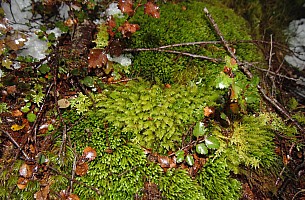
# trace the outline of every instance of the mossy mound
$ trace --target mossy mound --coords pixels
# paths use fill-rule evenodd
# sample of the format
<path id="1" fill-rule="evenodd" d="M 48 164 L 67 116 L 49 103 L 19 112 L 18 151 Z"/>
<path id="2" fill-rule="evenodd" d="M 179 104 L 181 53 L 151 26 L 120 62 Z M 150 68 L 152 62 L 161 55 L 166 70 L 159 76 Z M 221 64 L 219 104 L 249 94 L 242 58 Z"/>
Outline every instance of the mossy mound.
<path id="1" fill-rule="evenodd" d="M 153 48 L 167 45 L 191 42 L 208 41 L 215 41 L 219 39 L 214 29 L 205 15 L 203 10 L 206 6 L 218 25 L 225 39 L 232 42 L 240 40 L 250 40 L 247 24 L 242 17 L 237 16 L 234 11 L 218 4 L 214 5 L 204 2 L 189 2 L 176 4 L 168 3 L 160 6 L 161 14 L 160 19 L 154 19 L 144 14 L 139 10 L 131 20 L 132 23 L 140 24 L 141 28 L 131 37 L 130 47 L 135 48 Z M 133 73 L 138 74 L 150 80 L 160 79 L 163 83 L 170 83 L 180 81 L 184 71 L 198 71 L 197 75 L 205 76 L 210 74 L 209 70 L 215 69 L 215 65 L 210 62 L 187 57 L 180 55 L 161 52 L 153 52 L 141 52 L 136 54 L 133 60 Z M 221 44 L 206 44 L 198 46 L 186 46 L 171 48 L 173 50 L 211 57 L 224 59 L 226 53 Z M 242 60 L 252 61 L 258 57 L 257 49 L 253 45 L 242 43 L 238 43 L 231 46 L 236 49 L 237 56 Z"/>

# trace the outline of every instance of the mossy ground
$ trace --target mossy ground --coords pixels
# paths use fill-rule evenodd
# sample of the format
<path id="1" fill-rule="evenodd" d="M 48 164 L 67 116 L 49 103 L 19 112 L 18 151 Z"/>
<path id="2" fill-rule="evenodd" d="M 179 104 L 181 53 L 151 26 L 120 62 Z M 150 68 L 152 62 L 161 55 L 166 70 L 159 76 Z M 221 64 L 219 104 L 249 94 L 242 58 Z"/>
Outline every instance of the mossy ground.
<path id="1" fill-rule="evenodd" d="M 81 155 L 84 148 L 90 146 L 96 150 L 97 158 L 89 164 L 88 174 L 75 178 L 88 186 L 73 183 L 74 191 L 82 199 L 199 199 L 239 199 L 242 194 L 242 183 L 236 178 L 237 174 L 250 177 L 243 169 L 259 170 L 258 174 L 263 175 L 264 170 L 274 170 L 276 174 L 281 163 L 275 153 L 274 137 L 276 133 L 295 135 L 297 131 L 293 128 L 286 126 L 275 114 L 262 112 L 263 106 L 257 90 L 258 78 L 250 80 L 235 68 L 233 79 L 224 73 L 226 52 L 220 43 L 176 47 L 172 50 L 222 59 L 225 62 L 214 62 L 173 54 L 147 51 L 134 53 L 133 62 L 129 76 L 135 79 L 125 84 L 104 84 L 100 92 L 84 95 L 80 92 L 77 98 L 70 100 L 72 109 L 66 109 L 62 114 L 67 130 L 68 140 L 64 157 L 58 159 L 58 154 L 62 144 L 62 132 L 53 130 L 55 143 L 51 152 L 43 153 L 49 158 L 51 167 L 56 167 L 61 173 L 50 172 L 51 189 L 56 192 L 68 187 L 69 181 L 62 174 L 70 174 L 77 155 Z M 147 16 L 139 9 L 129 22 L 140 24 L 141 29 L 132 36 L 128 44 L 130 48 L 152 48 L 179 43 L 205 41 L 220 40 L 205 15 L 202 8 L 207 7 L 218 25 L 225 38 L 235 50 L 240 61 L 262 61 L 262 56 L 253 44 L 239 42 L 239 40 L 250 40 L 247 23 L 232 10 L 218 3 L 189 1 L 175 4 L 171 2 L 161 4 L 161 19 L 154 19 Z M 204 122 L 207 130 L 207 135 L 216 137 L 220 144 L 220 148 L 210 150 L 208 155 L 197 155 L 195 148 L 196 143 L 201 141 L 192 134 L 194 126 L 198 122 Z M 162 163 L 157 159 L 150 159 L 151 156 L 174 159 L 176 151 L 183 149 L 186 154 L 196 157 L 196 162 L 201 159 L 206 162 L 199 168 L 196 173 L 190 173 L 194 168 L 185 161 L 172 167 L 162 167 Z M 40 186 L 33 180 L 26 190 L 14 192 L 11 198 L 18 197 L 31 198 Z M 5 192 L 0 194 L 9 194 L 7 188 L 15 187 L 16 177 L 10 178 L 0 183 Z M 204 108 L 214 108 L 214 113 L 210 116 L 204 113 Z M 101 191 L 100 195 L 87 186 L 94 187 Z M 20 166 L 17 162 L 14 171 L 17 175 Z M 3 177 L 10 171 L 1 168 Z M 238 107 L 237 111 L 232 111 L 233 102 Z M 57 192 L 49 194 L 53 198 L 58 197 Z M 225 83 L 225 87 L 219 87 L 219 83 Z M 233 99 L 232 91 L 237 92 Z"/>

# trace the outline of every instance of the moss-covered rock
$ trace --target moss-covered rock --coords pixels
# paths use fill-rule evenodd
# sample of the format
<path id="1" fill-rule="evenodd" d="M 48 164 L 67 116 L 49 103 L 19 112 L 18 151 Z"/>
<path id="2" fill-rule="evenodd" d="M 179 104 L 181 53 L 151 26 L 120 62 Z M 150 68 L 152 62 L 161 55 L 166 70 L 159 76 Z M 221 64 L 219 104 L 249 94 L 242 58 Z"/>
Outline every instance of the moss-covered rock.
<path id="1" fill-rule="evenodd" d="M 203 10 L 206 6 L 218 25 L 225 39 L 229 41 L 247 40 L 252 39 L 250 38 L 247 25 L 243 18 L 236 15 L 233 10 L 227 8 L 219 4 L 213 4 L 202 2 L 190 1 L 192 2 L 175 4 L 171 3 L 160 5 L 161 15 L 160 19 L 155 19 L 143 14 L 139 9 L 135 16 L 131 19 L 132 23 L 138 23 L 142 28 L 134 34 L 129 45 L 133 48 L 151 48 L 174 44 L 191 42 L 208 41 L 215 41 L 219 39 L 214 29 L 205 15 Z M 139 74 L 150 80 L 154 80 L 156 78 L 160 79 L 165 83 L 171 83 L 181 80 L 181 72 L 188 71 L 196 71 L 201 72 L 196 76 L 209 76 L 211 70 L 215 70 L 215 66 L 213 63 L 180 55 L 161 52 L 150 52 L 141 52 L 136 54 L 133 60 L 133 69 L 135 74 Z M 226 52 L 221 44 L 207 44 L 200 45 L 176 47 L 171 49 L 178 51 L 207 56 L 213 58 L 225 58 Z M 243 60 L 251 61 L 258 57 L 257 50 L 253 45 L 243 43 L 239 43 L 233 45 L 239 58 Z"/>

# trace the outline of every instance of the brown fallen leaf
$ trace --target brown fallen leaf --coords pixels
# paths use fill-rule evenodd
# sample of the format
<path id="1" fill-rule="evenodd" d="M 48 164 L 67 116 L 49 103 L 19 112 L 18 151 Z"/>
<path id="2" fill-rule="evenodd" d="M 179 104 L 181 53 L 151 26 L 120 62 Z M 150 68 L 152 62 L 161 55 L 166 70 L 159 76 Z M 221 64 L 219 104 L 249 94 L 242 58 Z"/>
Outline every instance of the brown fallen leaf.
<path id="1" fill-rule="evenodd" d="M 78 164 L 77 162 L 75 173 L 79 176 L 83 176 L 87 174 L 88 168 L 88 164 L 85 162 L 79 162 Z"/>
<path id="2" fill-rule="evenodd" d="M 160 16 L 159 7 L 153 3 L 149 1 L 150 2 L 147 2 L 144 6 L 144 13 L 154 18 L 160 18 Z"/>
<path id="3" fill-rule="evenodd" d="M 21 190 L 25 189 L 27 185 L 28 181 L 29 180 L 23 177 L 19 177 L 18 181 L 17 182 L 17 187 Z"/>
<path id="4" fill-rule="evenodd" d="M 123 12 L 121 13 L 125 13 L 129 15 L 130 16 L 132 16 L 134 13 L 133 7 L 133 3 L 132 0 L 119 0 L 118 4 L 118 8 Z"/>

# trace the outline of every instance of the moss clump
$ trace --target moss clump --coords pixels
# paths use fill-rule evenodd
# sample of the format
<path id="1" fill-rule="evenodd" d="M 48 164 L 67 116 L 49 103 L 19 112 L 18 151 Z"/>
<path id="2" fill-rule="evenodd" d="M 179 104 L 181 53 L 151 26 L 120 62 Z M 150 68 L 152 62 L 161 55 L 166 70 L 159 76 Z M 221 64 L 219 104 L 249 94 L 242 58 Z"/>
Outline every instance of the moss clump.
<path id="1" fill-rule="evenodd" d="M 189 177 L 186 171 L 172 169 L 165 173 L 160 166 L 148 161 L 141 146 L 130 142 L 130 139 L 133 138 L 133 134 L 125 133 L 110 124 L 104 124 L 102 116 L 93 111 L 87 114 L 85 119 L 80 123 L 74 126 L 70 133 L 72 142 L 77 147 L 77 151 L 81 154 L 84 147 L 88 146 L 92 147 L 97 151 L 98 157 L 89 164 L 89 169 L 88 174 L 82 177 L 78 177 L 77 179 L 91 186 L 98 188 L 102 193 L 101 195 L 81 185 L 75 185 L 75 192 L 79 195 L 81 199 L 111 199 L 134 199 L 136 194 L 140 196 L 143 194 L 144 183 L 149 181 L 157 185 L 163 197 L 167 199 L 205 199 L 201 192 L 202 188 L 198 184 Z"/>
<path id="2" fill-rule="evenodd" d="M 161 14 L 160 19 L 154 19 L 144 14 L 139 10 L 131 20 L 134 23 L 140 24 L 141 29 L 134 34 L 130 46 L 134 48 L 139 48 L 143 47 L 147 48 L 180 43 L 204 41 L 211 41 L 220 40 L 204 14 L 203 9 L 206 6 L 215 19 L 215 20 L 227 41 L 234 41 L 251 39 L 247 31 L 247 27 L 245 22 L 242 18 L 237 16 L 232 10 L 220 5 L 213 5 L 203 2 L 192 2 L 175 4 L 169 3 L 160 6 Z M 206 74 L 201 76 L 208 75 L 208 70 L 213 70 L 216 68 L 210 63 L 205 61 L 189 58 L 183 56 L 166 53 L 156 52 L 141 52 L 136 54 L 133 60 L 134 66 L 134 73 L 141 75 L 150 80 L 154 80 L 156 77 L 166 83 L 177 82 L 176 75 L 185 69 L 200 68 L 204 68 Z M 172 49 L 179 51 L 202 55 L 214 58 L 224 58 L 226 53 L 221 45 L 211 45 L 177 47 Z M 253 45 L 245 44 L 238 44 L 233 46 L 237 51 L 237 55 L 243 60 L 251 61 L 257 57 L 257 51 Z"/>
<path id="3" fill-rule="evenodd" d="M 241 196 L 241 186 L 240 182 L 235 179 L 231 178 L 230 175 L 231 170 L 224 156 L 220 157 L 215 160 L 210 159 L 209 161 L 200 172 L 197 178 L 198 183 L 202 186 L 203 190 L 202 191 L 204 195 L 207 199 L 226 200 L 239 199 Z"/>
<path id="4" fill-rule="evenodd" d="M 133 142 L 139 144 L 148 148 L 152 148 L 160 153 L 164 153 L 170 150 L 174 150 L 181 145 L 182 138 L 186 133 L 190 125 L 203 118 L 203 108 L 206 106 L 217 106 L 216 100 L 222 95 L 222 91 L 217 91 L 212 92 L 209 88 L 195 85 L 187 86 L 172 85 L 170 89 L 163 86 L 155 85 L 151 86 L 149 83 L 140 81 L 133 81 L 123 86 L 116 86 L 101 95 L 96 96 L 97 101 L 96 106 L 97 110 L 96 114 L 100 116 L 104 123 L 109 123 L 124 132 L 129 132 L 134 134 Z"/>

